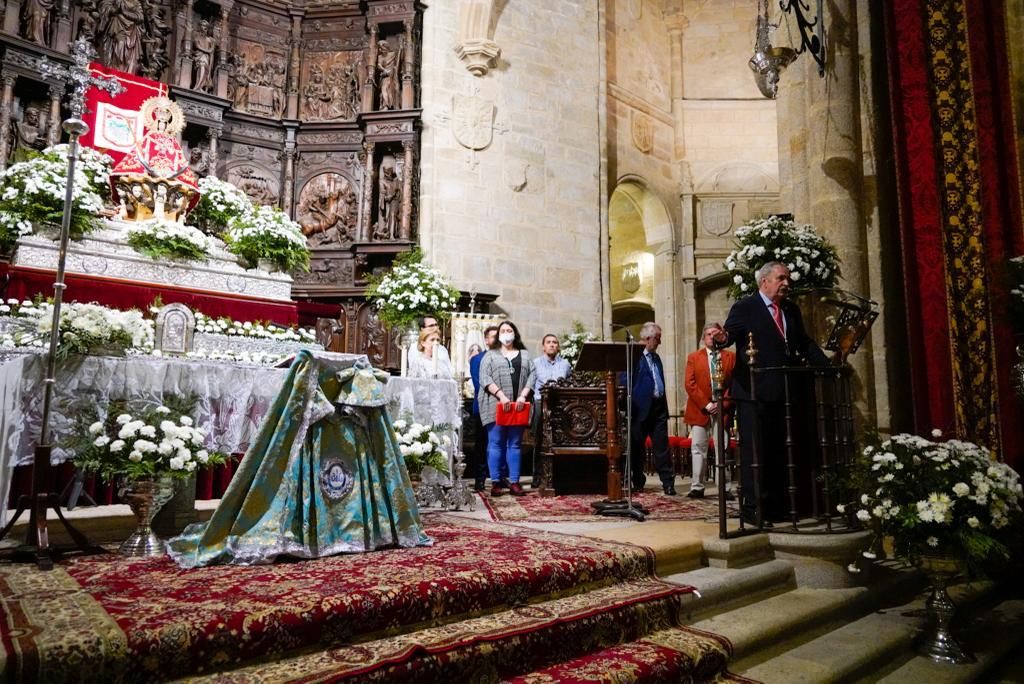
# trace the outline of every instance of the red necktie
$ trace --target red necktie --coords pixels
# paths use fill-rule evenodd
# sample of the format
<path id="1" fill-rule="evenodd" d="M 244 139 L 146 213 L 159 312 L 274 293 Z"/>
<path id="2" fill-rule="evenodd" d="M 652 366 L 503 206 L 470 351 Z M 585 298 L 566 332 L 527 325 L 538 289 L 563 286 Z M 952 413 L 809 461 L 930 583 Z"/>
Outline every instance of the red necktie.
<path id="1" fill-rule="evenodd" d="M 784 338 L 786 337 L 784 324 L 780 305 L 774 302 L 771 306 L 774 321 L 780 333 Z"/>

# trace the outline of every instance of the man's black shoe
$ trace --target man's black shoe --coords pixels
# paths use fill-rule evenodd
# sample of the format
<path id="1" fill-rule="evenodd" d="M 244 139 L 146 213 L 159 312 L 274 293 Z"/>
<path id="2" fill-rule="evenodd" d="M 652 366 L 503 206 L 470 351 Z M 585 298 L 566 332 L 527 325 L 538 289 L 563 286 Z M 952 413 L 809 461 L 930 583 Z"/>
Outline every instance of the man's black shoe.
<path id="1" fill-rule="evenodd" d="M 752 527 L 757 527 L 756 518 L 752 515 L 743 515 L 742 519 L 745 524 Z M 774 527 L 772 522 L 770 520 L 764 519 L 762 523 L 762 529 L 771 529 Z"/>
<path id="2" fill-rule="evenodd" d="M 664 484 L 663 487 L 663 491 L 665 495 L 670 496 L 676 496 L 677 494 L 673 484 Z"/>
<path id="3" fill-rule="evenodd" d="M 702 499 L 705 495 L 704 490 L 696 489 L 691 489 L 686 496 L 693 499 Z"/>

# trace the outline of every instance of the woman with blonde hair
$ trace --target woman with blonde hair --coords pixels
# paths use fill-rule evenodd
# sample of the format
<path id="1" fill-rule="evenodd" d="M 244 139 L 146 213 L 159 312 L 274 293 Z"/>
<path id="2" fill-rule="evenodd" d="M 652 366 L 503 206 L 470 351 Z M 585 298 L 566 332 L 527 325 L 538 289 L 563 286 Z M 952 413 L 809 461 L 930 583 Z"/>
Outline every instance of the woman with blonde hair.
<path id="1" fill-rule="evenodd" d="M 408 373 L 409 377 L 420 378 L 433 378 L 452 379 L 454 375 L 449 356 L 441 341 L 440 333 L 436 329 L 425 328 L 420 331 L 417 347 L 418 354 L 410 355 Z"/>

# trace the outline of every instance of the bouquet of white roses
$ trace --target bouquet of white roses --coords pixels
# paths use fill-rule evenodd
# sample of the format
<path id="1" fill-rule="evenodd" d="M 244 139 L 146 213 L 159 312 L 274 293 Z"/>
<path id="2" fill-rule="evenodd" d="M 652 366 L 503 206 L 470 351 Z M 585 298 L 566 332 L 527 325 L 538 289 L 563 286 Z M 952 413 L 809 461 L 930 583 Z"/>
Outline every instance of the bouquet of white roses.
<path id="1" fill-rule="evenodd" d="M 735 299 L 751 294 L 759 289 L 755 279 L 755 272 L 764 264 L 775 261 L 786 264 L 790 271 L 793 287 L 803 289 L 830 288 L 835 286 L 840 272 L 837 251 L 809 225 L 798 226 L 793 221 L 774 216 L 756 219 L 736 230 L 737 246 L 725 260 L 725 266 L 733 278 L 728 290 L 729 296 Z"/>
<path id="2" fill-rule="evenodd" d="M 1009 558 L 1008 543 L 1021 519 L 1022 487 L 1017 473 L 1005 464 L 994 461 L 987 450 L 972 443 L 956 440 L 939 442 L 908 434 L 897 434 L 877 447 L 866 447 L 854 465 L 851 477 L 855 499 L 837 508 L 840 512 L 852 515 L 874 533 L 871 549 L 863 554 L 869 558 L 875 558 L 885 538 L 892 538 L 895 555 L 913 562 L 922 555 L 954 554 L 978 570 L 990 562 Z M 935 430 L 933 437 L 942 436 Z"/>
<path id="3" fill-rule="evenodd" d="M 427 315 L 443 318 L 458 304 L 459 292 L 449 284 L 439 271 L 422 263 L 423 253 L 417 248 L 396 258 L 393 268 L 383 275 L 370 278 L 367 290 L 367 298 L 375 303 L 380 320 L 388 327 L 407 327 L 419 317 Z"/>
<path id="4" fill-rule="evenodd" d="M 133 224 L 129 229 L 127 235 L 127 243 L 137 251 L 154 259 L 199 260 L 205 259 L 216 246 L 216 241 L 195 227 L 173 221 L 155 219 L 155 218 Z"/>
<path id="5" fill-rule="evenodd" d="M 200 229 L 209 234 L 219 234 L 225 230 L 232 219 L 244 216 L 254 211 L 253 203 L 243 190 L 230 183 L 210 176 L 199 179 L 198 185 L 201 195 L 199 201 L 187 217 L 187 223 Z"/>
<path id="6" fill-rule="evenodd" d="M 67 159 L 68 145 L 56 145 L 45 150 L 37 156 L 9 167 L 0 175 L 0 250 L 10 249 L 19 237 L 30 234 L 39 224 L 60 225 L 62 220 L 66 187 Z M 70 233 L 72 239 L 79 239 L 95 227 L 94 220 L 109 194 L 106 184 L 111 168 L 111 158 L 88 148 L 80 148 L 80 157 L 76 166 L 73 188 Z"/>
<path id="7" fill-rule="evenodd" d="M 301 230 L 301 226 L 275 207 L 260 206 L 249 212 L 231 219 L 224 237 L 230 251 L 255 266 L 260 259 L 267 259 L 274 263 L 283 271 L 291 271 L 296 269 L 309 270 L 309 250 L 306 240 Z"/>
<path id="8" fill-rule="evenodd" d="M 404 420 L 396 420 L 393 424 L 399 444 L 399 449 L 405 461 L 408 472 L 415 476 L 422 472 L 424 466 L 429 466 L 444 474 L 448 474 L 448 456 L 446 451 L 451 445 L 451 439 L 446 435 L 438 435 L 438 426 L 427 426 L 415 422 L 409 423 Z"/>
<path id="9" fill-rule="evenodd" d="M 120 478 L 127 480 L 167 475 L 182 478 L 198 468 L 210 467 L 226 462 L 227 455 L 217 452 L 211 452 L 204 448 L 205 432 L 194 425 L 193 419 L 180 411 L 164 405 L 156 405 L 131 413 L 110 414 L 105 420 L 98 420 L 88 427 L 89 441 L 86 447 L 77 450 L 75 461 L 77 466 L 87 472 L 95 472 L 109 480 Z"/>

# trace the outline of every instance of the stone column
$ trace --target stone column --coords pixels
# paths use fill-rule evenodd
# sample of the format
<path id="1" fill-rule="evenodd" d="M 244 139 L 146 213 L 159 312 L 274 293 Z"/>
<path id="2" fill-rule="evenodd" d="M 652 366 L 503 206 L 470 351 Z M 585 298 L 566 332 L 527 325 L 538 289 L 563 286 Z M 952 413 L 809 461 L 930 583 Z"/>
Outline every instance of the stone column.
<path id="1" fill-rule="evenodd" d="M 8 150 L 8 143 L 10 135 L 11 114 L 13 95 L 13 87 L 17 77 L 14 73 L 4 72 L 0 78 L 3 84 L 2 97 L 0 97 L 0 170 L 4 170 L 7 166 Z M 8 4 L 8 11 L 10 11 L 11 4 Z"/>
<path id="2" fill-rule="evenodd" d="M 210 127 L 207 132 L 208 148 L 208 174 L 214 178 L 218 178 L 219 148 L 219 138 L 222 132 L 219 128 Z"/>
<path id="3" fill-rule="evenodd" d="M 841 287 L 863 296 L 871 294 L 868 277 L 866 224 L 863 209 L 863 151 L 860 121 L 860 81 L 856 29 L 857 0 L 836 0 L 828 6 L 826 31 L 830 43 L 829 58 L 824 79 L 818 76 L 816 64 L 809 54 L 797 60 L 806 82 L 806 124 L 808 175 L 806 184 L 810 200 L 810 214 L 803 217 L 835 245 L 842 263 Z M 862 424 L 874 424 L 874 399 L 868 396 L 874 385 L 870 337 L 858 353 L 849 358 L 855 373 L 855 402 Z"/>
<path id="4" fill-rule="evenodd" d="M 66 84 L 62 82 L 54 84 L 50 84 L 49 89 L 50 103 L 49 124 L 47 134 L 47 139 L 48 145 L 55 145 L 60 141 L 61 133 L 61 98 L 65 91 Z"/>
<path id="5" fill-rule="evenodd" d="M 402 142 L 404 153 L 404 158 L 401 214 L 400 221 L 400 236 L 402 240 L 412 240 L 412 226 L 411 222 L 413 207 L 412 195 L 413 187 L 415 140 L 407 140 Z"/>
<path id="6" fill-rule="evenodd" d="M 292 23 L 290 41 L 290 58 L 287 91 L 286 118 L 293 119 L 298 119 L 298 106 L 300 63 L 301 31 L 301 22 L 304 12 L 292 9 L 291 14 Z"/>
<path id="7" fill-rule="evenodd" d="M 229 74 L 227 55 L 228 55 L 229 24 L 228 20 L 234 4 L 233 0 L 225 0 L 221 5 L 221 13 L 219 21 L 219 41 L 216 71 L 215 92 L 218 97 L 227 99 Z"/>
<path id="8" fill-rule="evenodd" d="M 402 80 L 401 103 L 402 109 L 411 109 L 415 107 L 415 83 L 414 76 L 415 64 L 414 55 L 416 48 L 414 40 L 414 19 L 410 18 L 403 22 L 405 30 L 405 45 L 401 79 Z"/>
<path id="9" fill-rule="evenodd" d="M 289 126 L 286 130 L 286 135 L 285 146 L 283 151 L 284 165 L 284 185 L 282 195 L 282 209 L 290 215 L 294 197 L 295 175 L 295 163 L 297 155 L 296 135 L 294 126 Z"/>
<path id="10" fill-rule="evenodd" d="M 184 22 L 185 31 L 182 45 L 177 82 L 179 86 L 190 89 L 193 72 L 193 0 L 186 0 L 183 6 Z"/>
<path id="11" fill-rule="evenodd" d="M 368 112 L 373 111 L 373 105 L 376 77 L 377 44 L 379 29 L 378 25 L 371 25 L 367 59 L 365 79 L 363 87 L 361 112 Z"/>
<path id="12" fill-rule="evenodd" d="M 683 126 L 683 77 L 684 63 L 682 53 L 682 43 L 684 31 L 689 24 L 689 20 L 682 14 L 669 14 L 664 21 L 669 34 L 671 75 L 671 97 L 674 133 L 674 141 L 673 148 L 675 161 L 685 158 L 685 140 Z"/>
<path id="13" fill-rule="evenodd" d="M 376 172 L 374 164 L 374 154 L 375 142 L 364 142 L 363 146 L 365 154 L 364 162 L 363 203 L 362 219 L 359 231 L 359 241 L 366 242 L 371 234 L 372 204 L 373 192 L 376 180 Z"/>

